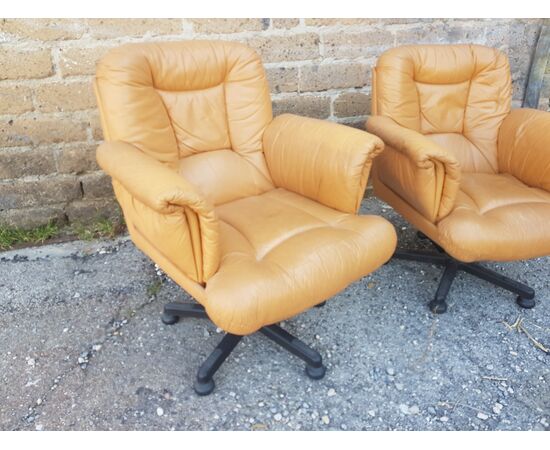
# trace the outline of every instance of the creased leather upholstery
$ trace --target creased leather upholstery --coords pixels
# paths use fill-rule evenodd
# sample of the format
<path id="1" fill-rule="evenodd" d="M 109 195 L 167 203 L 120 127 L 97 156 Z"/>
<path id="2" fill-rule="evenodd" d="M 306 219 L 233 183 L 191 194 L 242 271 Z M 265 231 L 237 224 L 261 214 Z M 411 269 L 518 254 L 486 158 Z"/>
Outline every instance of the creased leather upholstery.
<path id="1" fill-rule="evenodd" d="M 217 212 L 220 219 L 222 261 L 219 270 L 208 282 L 206 288 L 206 309 L 213 321 L 238 334 L 246 334 L 256 331 L 258 323 L 268 324 L 278 322 L 295 315 L 334 295 L 352 282 L 373 271 L 390 258 L 396 245 L 395 231 L 390 223 L 378 216 L 358 216 L 337 211 L 289 191 L 279 188 L 260 195 L 244 198 L 218 207 Z"/>
<path id="2" fill-rule="evenodd" d="M 390 118 L 383 116 L 373 116 L 368 123 L 369 130 L 383 139 L 386 144 L 386 149 L 377 162 L 377 166 L 389 187 L 415 207 L 428 220 L 435 221 L 446 216 L 452 209 L 460 181 L 460 167 L 453 154 L 435 143 L 422 134 L 399 125 Z"/>
<path id="3" fill-rule="evenodd" d="M 128 142 L 164 162 L 171 162 L 200 152 L 230 148 L 254 164 L 260 159 L 254 155 L 262 151 L 262 138 L 264 130 L 272 118 L 269 90 L 260 58 L 253 50 L 245 46 L 228 42 L 190 41 L 124 45 L 111 51 L 98 64 L 96 78 L 96 91 L 99 101 L 102 123 L 108 139 Z M 269 178 L 263 165 L 256 168 Z M 151 124 L 146 128 L 142 127 L 144 123 Z"/>
<path id="4" fill-rule="evenodd" d="M 391 50 L 382 55 L 376 65 L 373 92 L 373 110 L 377 115 L 368 120 L 367 129 L 382 138 L 387 148 L 374 164 L 373 182 L 376 194 L 388 202 L 406 218 L 454 257 L 465 262 L 488 260 L 504 261 L 536 257 L 550 254 L 550 113 L 525 109 L 510 111 L 511 99 L 510 71 L 506 56 L 497 50 L 475 45 L 430 45 L 403 47 Z"/>
<path id="5" fill-rule="evenodd" d="M 292 191 L 340 211 L 354 213 L 358 210 L 364 193 L 372 161 L 385 147 L 382 141 L 359 130 L 346 128 L 334 123 L 288 114 L 284 114 L 274 119 L 264 134 L 264 150 L 267 163 L 275 185 Z"/>
<path id="6" fill-rule="evenodd" d="M 462 261 L 502 260 L 506 261 L 536 257 L 550 254 L 550 192 L 529 187 L 510 174 L 464 174 L 460 190 L 452 213 L 438 223 L 439 241 L 449 254 Z"/>
<path id="7" fill-rule="evenodd" d="M 147 237 L 158 250 L 169 258 L 175 260 L 185 274 L 200 283 L 206 280 L 217 270 L 220 258 L 218 241 L 219 237 L 218 223 L 214 208 L 185 178 L 132 145 L 121 142 L 108 142 L 100 146 L 97 151 L 97 160 L 100 165 L 113 179 L 115 192 L 124 212 L 130 231 L 135 230 Z M 178 258 L 182 254 L 188 255 L 192 258 Z M 169 240 L 164 237 L 164 233 L 169 233 Z"/>
<path id="8" fill-rule="evenodd" d="M 208 316 L 221 328 L 234 334 L 246 334 L 285 319 L 323 301 L 389 260 L 396 246 L 396 236 L 392 225 L 381 217 L 355 215 L 364 192 L 372 159 L 383 149 L 383 142 L 373 135 L 340 125 L 289 115 L 273 120 L 265 73 L 259 57 L 251 49 L 237 43 L 198 41 L 126 45 L 109 53 L 99 64 L 95 85 L 106 142 L 97 149 L 98 164 L 112 177 L 115 194 L 122 207 L 132 240 L 172 278 L 205 306 Z"/>
<path id="9" fill-rule="evenodd" d="M 550 191 L 550 116 L 548 112 L 525 108 L 514 110 L 507 116 L 500 129 L 499 136 L 499 149 L 498 162 L 500 171 L 512 174 L 528 186 L 535 187 Z"/>
<path id="10" fill-rule="evenodd" d="M 267 170 L 263 154 L 259 152 L 251 156 L 255 161 L 255 165 L 248 159 L 229 149 L 211 151 L 185 157 L 173 165 L 174 169 L 191 183 L 213 204 L 217 205 L 251 195 L 258 195 L 274 188 L 273 184 Z"/>
<path id="11" fill-rule="evenodd" d="M 388 116 L 402 126 L 429 136 L 436 135 L 437 143 L 445 145 L 448 138 L 439 134 L 450 135 L 463 141 L 463 146 L 472 145 L 464 158 L 463 153 L 457 150 L 455 154 L 464 172 L 497 172 L 497 136 L 500 125 L 510 110 L 511 104 L 511 78 L 507 57 L 499 50 L 477 45 L 421 45 L 394 48 L 381 55 L 376 65 L 376 109 L 378 115 Z M 455 152 L 454 146 L 448 151 Z"/>

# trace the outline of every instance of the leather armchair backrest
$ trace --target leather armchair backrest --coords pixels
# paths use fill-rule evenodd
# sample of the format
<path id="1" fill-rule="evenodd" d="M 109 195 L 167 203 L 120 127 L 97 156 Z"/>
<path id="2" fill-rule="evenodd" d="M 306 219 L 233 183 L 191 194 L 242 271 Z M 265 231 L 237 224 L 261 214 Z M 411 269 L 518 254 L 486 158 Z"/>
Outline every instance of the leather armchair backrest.
<path id="1" fill-rule="evenodd" d="M 390 117 L 402 126 L 418 131 L 453 152 L 465 172 L 498 172 L 497 139 L 500 126 L 511 107 L 511 80 L 509 64 L 506 55 L 496 49 L 475 45 L 420 45 L 399 47 L 388 51 L 379 57 L 374 73 L 373 102 L 373 113 Z"/>
<path id="2" fill-rule="evenodd" d="M 262 152 L 262 135 L 272 118 L 270 95 L 262 63 L 255 51 L 241 44 L 232 42 L 188 41 L 123 45 L 109 52 L 98 64 L 95 85 L 105 139 L 129 142 L 159 161 L 168 163 L 199 188 L 214 203 L 232 200 L 250 185 L 245 194 L 256 193 L 272 188 Z M 228 191 L 220 197 L 216 193 L 224 189 Z M 227 173 L 238 168 L 240 173 Z"/>

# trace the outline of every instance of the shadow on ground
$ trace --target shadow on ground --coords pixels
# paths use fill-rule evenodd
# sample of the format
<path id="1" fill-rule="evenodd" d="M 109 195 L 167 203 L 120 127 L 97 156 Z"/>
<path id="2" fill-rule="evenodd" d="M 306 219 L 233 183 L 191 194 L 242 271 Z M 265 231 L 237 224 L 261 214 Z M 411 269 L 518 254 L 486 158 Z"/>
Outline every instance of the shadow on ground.
<path id="1" fill-rule="evenodd" d="M 311 310 L 285 323 L 286 328 L 322 352 L 328 369 L 325 379 L 315 382 L 305 377 L 303 363 L 257 334 L 244 339 L 216 376 L 217 390 L 207 398 L 196 397 L 191 386 L 197 368 L 222 337 L 213 325 L 205 320 L 187 319 L 169 328 L 158 319 L 164 302 L 192 300 L 173 283 L 159 278 L 151 262 L 125 238 L 109 241 L 61 244 L 0 254 L 0 429 L 192 429 L 294 430 L 299 429 L 392 430 L 548 429 L 550 421 L 550 355 L 537 348 L 527 335 L 510 330 L 503 322 L 513 324 L 520 315 L 527 330 L 535 340 L 550 347 L 550 258 L 490 266 L 537 289 L 537 307 L 525 312 L 516 306 L 513 295 L 467 275 L 460 275 L 449 294 L 449 313 L 434 317 L 425 306 L 435 291 L 441 269 L 413 262 L 393 261 L 330 300 L 324 308 Z M 415 233 L 384 203 L 371 198 L 364 201 L 363 213 L 381 214 L 391 220 L 398 230 L 400 247 L 421 247 L 429 245 L 416 239 Z"/>

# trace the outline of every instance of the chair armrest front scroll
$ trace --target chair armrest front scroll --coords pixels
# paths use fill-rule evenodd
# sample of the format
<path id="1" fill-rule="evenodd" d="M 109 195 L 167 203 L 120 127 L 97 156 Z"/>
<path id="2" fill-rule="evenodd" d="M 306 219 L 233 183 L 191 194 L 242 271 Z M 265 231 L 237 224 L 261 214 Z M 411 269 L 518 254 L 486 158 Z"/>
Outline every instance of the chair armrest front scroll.
<path id="1" fill-rule="evenodd" d="M 402 127 L 389 117 L 379 116 L 372 116 L 367 123 L 367 130 L 378 136 L 384 141 L 386 148 L 375 164 L 376 175 L 378 179 L 413 207 L 428 220 L 435 222 L 445 217 L 453 208 L 460 181 L 460 167 L 458 162 L 449 152 L 417 131 Z"/>
<path id="2" fill-rule="evenodd" d="M 550 112 L 532 109 L 523 108 L 512 110 L 504 120 L 499 131 L 498 142 L 498 157 L 499 171 L 512 174 L 528 186 L 540 188 L 550 192 Z"/>
<path id="3" fill-rule="evenodd" d="M 276 186 L 284 188 L 346 213 L 356 213 L 364 194 L 372 160 L 384 148 L 381 140 L 363 131 L 339 124 L 288 114 L 284 114 L 275 118 L 267 128 L 263 137 L 264 151 L 269 171 Z"/>
<path id="4" fill-rule="evenodd" d="M 97 160 L 101 168 L 114 179 L 119 182 L 136 198 L 149 207 L 160 213 L 172 213 L 179 207 L 188 207 L 194 210 L 198 215 L 207 215 L 212 213 L 213 209 L 189 182 L 176 172 L 132 145 L 124 142 L 107 142 L 97 147 Z"/>
<path id="5" fill-rule="evenodd" d="M 99 146 L 96 154 L 99 165 L 113 180 L 115 192 L 130 226 L 131 225 L 162 254 L 169 259 L 191 278 L 200 283 L 204 282 L 217 270 L 219 263 L 219 247 L 218 220 L 213 206 L 206 201 L 196 188 L 175 171 L 130 144 L 123 142 L 107 142 Z M 194 264 L 189 265 L 189 257 Z"/>

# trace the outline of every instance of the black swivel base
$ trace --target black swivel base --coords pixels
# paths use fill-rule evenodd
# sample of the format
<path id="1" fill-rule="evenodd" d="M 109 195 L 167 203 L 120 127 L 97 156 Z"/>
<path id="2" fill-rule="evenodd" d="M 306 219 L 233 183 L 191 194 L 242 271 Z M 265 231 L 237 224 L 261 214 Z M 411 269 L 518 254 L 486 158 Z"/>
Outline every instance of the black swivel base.
<path id="1" fill-rule="evenodd" d="M 262 334 L 302 360 L 306 362 L 305 373 L 312 379 L 320 379 L 324 377 L 326 369 L 322 362 L 322 358 L 320 354 L 292 335 L 277 325 L 264 326 L 259 330 Z M 199 395 L 208 395 L 213 391 L 215 386 L 213 376 L 243 337 L 238 335 L 226 333 L 215 349 L 199 368 L 194 386 L 195 392 Z M 170 303 L 165 305 L 162 320 L 163 324 L 171 325 L 177 323 L 180 317 L 187 317 L 208 318 L 204 309 L 200 304 L 180 303 Z"/>
<path id="2" fill-rule="evenodd" d="M 530 287 L 524 284 L 500 274 L 477 263 L 465 263 L 457 260 L 446 254 L 442 248 L 430 240 L 438 252 L 432 252 L 420 250 L 396 250 L 392 258 L 416 261 L 440 265 L 444 267 L 443 275 L 442 276 L 434 298 L 428 305 L 431 311 L 438 314 L 446 312 L 447 308 L 446 298 L 450 290 L 452 283 L 459 271 L 466 272 L 479 278 L 492 283 L 517 295 L 516 303 L 523 308 L 529 309 L 535 307 L 535 291 Z M 423 239 L 429 239 L 419 231 L 418 236 Z"/>

